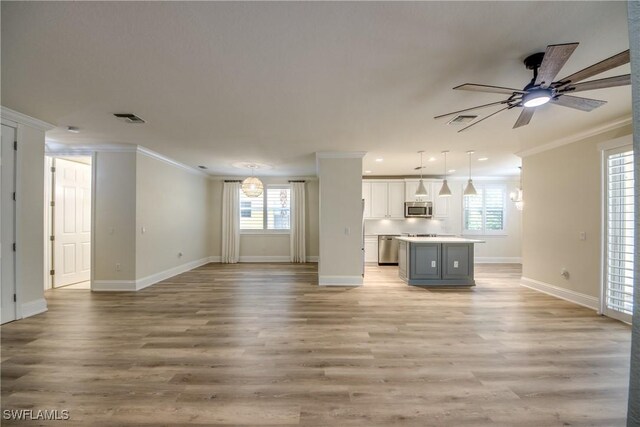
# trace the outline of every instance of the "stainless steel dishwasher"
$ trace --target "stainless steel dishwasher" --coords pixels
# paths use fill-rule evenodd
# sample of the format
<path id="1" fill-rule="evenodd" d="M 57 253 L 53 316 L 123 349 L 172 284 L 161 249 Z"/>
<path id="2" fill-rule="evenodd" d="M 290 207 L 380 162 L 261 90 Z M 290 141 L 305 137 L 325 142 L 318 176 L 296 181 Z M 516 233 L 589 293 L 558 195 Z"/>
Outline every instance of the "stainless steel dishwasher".
<path id="1" fill-rule="evenodd" d="M 378 265 L 398 265 L 398 240 L 394 237 L 400 237 L 400 235 L 378 235 Z"/>

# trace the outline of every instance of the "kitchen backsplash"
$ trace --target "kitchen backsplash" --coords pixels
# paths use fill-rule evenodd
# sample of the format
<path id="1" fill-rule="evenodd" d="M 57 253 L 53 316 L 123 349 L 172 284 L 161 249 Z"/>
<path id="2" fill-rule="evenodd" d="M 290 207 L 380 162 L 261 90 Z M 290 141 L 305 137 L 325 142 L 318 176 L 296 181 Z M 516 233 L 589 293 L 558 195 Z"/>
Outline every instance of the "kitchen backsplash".
<path id="1" fill-rule="evenodd" d="M 446 220 L 414 218 L 410 218 L 403 220 L 390 220 L 386 219 L 378 220 L 364 220 L 364 234 L 367 235 L 412 233 L 437 234 L 450 234 L 450 228 Z"/>

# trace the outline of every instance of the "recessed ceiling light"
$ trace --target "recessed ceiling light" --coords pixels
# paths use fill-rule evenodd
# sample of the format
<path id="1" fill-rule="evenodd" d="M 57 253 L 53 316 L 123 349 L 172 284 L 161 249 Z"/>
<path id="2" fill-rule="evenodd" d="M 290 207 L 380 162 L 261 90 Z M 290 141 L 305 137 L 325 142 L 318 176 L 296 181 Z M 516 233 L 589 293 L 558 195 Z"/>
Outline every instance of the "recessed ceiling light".
<path id="1" fill-rule="evenodd" d="M 488 157 L 482 157 L 477 159 L 479 161 L 484 161 L 488 160 Z"/>
<path id="2" fill-rule="evenodd" d="M 382 162 L 383 160 L 383 158 L 376 158 L 375 161 L 378 162 Z"/>
<path id="3" fill-rule="evenodd" d="M 447 172 L 449 173 L 453 173 L 457 171 L 455 169 L 451 169 Z"/>
<path id="4" fill-rule="evenodd" d="M 369 174 L 373 172 L 370 170 L 365 170 L 365 174 Z"/>
<path id="5" fill-rule="evenodd" d="M 436 158 L 435 157 L 431 157 L 427 160 L 431 162 L 436 161 Z"/>
<path id="6" fill-rule="evenodd" d="M 68 126 L 67 129 L 68 132 L 73 133 L 79 133 L 80 131 L 78 127 L 72 126 Z"/>

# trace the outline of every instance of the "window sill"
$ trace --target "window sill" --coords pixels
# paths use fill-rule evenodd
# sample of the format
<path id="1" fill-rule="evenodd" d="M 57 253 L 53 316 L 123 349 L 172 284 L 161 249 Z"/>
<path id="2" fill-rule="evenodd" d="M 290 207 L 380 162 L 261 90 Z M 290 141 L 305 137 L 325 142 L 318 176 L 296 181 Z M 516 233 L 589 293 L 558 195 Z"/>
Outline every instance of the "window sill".
<path id="1" fill-rule="evenodd" d="M 268 235 L 275 236 L 284 235 L 288 235 L 290 234 L 290 230 L 240 230 L 240 234 L 243 235 Z"/>

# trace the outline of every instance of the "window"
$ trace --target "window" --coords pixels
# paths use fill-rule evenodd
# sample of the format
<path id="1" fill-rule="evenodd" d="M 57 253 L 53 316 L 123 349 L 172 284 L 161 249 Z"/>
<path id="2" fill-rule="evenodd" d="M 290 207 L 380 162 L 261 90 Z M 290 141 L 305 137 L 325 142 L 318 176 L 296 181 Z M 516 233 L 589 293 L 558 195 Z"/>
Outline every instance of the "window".
<path id="1" fill-rule="evenodd" d="M 633 151 L 629 148 L 611 150 L 606 152 L 604 170 L 606 174 L 605 180 L 606 184 L 604 201 L 606 206 L 605 233 L 605 279 L 603 312 L 608 315 L 630 323 L 633 309 L 634 253 L 634 180 Z"/>
<path id="2" fill-rule="evenodd" d="M 476 185 L 477 195 L 463 197 L 463 226 L 464 234 L 476 234 L 480 235 L 505 234 L 505 208 L 506 188 L 501 185 Z"/>
<path id="3" fill-rule="evenodd" d="M 268 186 L 260 197 L 252 198 L 246 196 L 240 189 L 240 229 L 244 231 L 258 230 L 265 231 L 288 231 L 290 228 L 290 188 L 287 186 Z"/>

